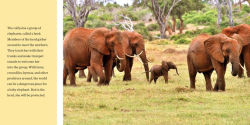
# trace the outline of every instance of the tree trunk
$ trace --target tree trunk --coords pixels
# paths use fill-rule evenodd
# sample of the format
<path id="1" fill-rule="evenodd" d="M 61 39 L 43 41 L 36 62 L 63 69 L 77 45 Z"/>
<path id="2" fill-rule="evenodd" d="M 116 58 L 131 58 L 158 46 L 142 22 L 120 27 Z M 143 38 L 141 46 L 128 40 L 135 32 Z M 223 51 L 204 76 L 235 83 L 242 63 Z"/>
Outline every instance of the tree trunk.
<path id="1" fill-rule="evenodd" d="M 174 16 L 172 16 L 173 25 L 172 26 L 172 31 L 175 32 L 176 26 L 176 20 Z"/>
<path id="2" fill-rule="evenodd" d="M 181 16 L 179 17 L 180 21 L 180 30 L 179 34 L 182 34 L 183 32 L 184 26 L 184 22 Z"/>
<path id="3" fill-rule="evenodd" d="M 241 0 L 239 0 L 240 9 L 242 9 L 242 5 Z"/>
<path id="4" fill-rule="evenodd" d="M 167 23 L 166 28 L 166 29 L 169 33 L 169 35 L 172 35 L 172 29 L 171 28 Z"/>
<path id="5" fill-rule="evenodd" d="M 217 26 L 219 29 L 221 22 L 221 5 L 219 1 L 220 0 L 214 0 L 216 1 L 217 13 Z"/>
<path id="6" fill-rule="evenodd" d="M 166 34 L 166 28 L 165 24 L 166 23 L 160 25 L 160 38 L 163 39 L 167 37 Z"/>
<path id="7" fill-rule="evenodd" d="M 233 17 L 232 12 L 232 2 L 229 0 L 227 0 L 227 2 L 229 10 L 229 15 L 228 13 L 229 21 L 229 25 L 232 26 L 234 25 L 233 19 L 232 15 Z"/>

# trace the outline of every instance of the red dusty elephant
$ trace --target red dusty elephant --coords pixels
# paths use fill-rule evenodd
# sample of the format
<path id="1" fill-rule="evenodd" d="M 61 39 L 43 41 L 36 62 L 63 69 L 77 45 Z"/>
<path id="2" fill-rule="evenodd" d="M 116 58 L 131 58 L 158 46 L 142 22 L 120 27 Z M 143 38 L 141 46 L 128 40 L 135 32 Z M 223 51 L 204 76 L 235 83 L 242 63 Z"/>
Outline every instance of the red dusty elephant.
<path id="1" fill-rule="evenodd" d="M 99 81 L 98 85 L 108 85 L 110 81 L 112 73 L 113 58 L 117 57 L 121 61 L 121 65 L 118 70 L 122 72 L 125 68 L 126 62 L 125 58 L 125 54 L 122 47 L 122 39 L 121 32 L 116 30 L 109 30 L 105 28 L 90 29 L 80 28 L 76 28 L 71 30 L 67 33 L 65 37 L 63 46 L 64 50 L 63 54 L 65 63 L 64 62 L 63 83 L 65 86 L 68 73 L 70 80 L 70 85 L 76 85 L 75 80 L 75 72 L 77 72 L 77 69 L 84 69 L 91 65 L 92 68 L 91 73 L 95 76 L 99 77 Z M 103 66 L 104 68 L 105 73 L 103 73 Z"/>
<path id="2" fill-rule="evenodd" d="M 124 31 L 123 33 L 122 31 L 123 41 L 123 48 L 126 55 L 126 64 L 125 71 L 123 79 L 123 81 L 130 81 L 131 79 L 131 72 L 133 64 L 133 59 L 136 57 L 143 65 L 146 73 L 146 77 L 149 82 L 149 72 L 148 61 L 146 55 L 145 46 L 143 36 L 138 33 L 134 31 L 132 32 L 128 31 Z M 118 66 L 119 68 L 119 64 L 118 62 Z"/>
<path id="3" fill-rule="evenodd" d="M 190 87 L 195 89 L 195 79 L 197 72 L 203 73 L 204 76 L 206 81 L 206 90 L 208 91 L 212 90 L 211 77 L 213 70 L 215 70 L 217 74 L 217 80 L 213 90 L 217 91 L 220 90 L 225 91 L 225 81 L 224 76 L 226 71 L 226 67 L 229 61 L 232 65 L 232 75 L 235 76 L 237 75 L 240 67 L 239 66 L 240 62 L 239 57 L 243 46 L 247 45 L 247 43 L 246 42 L 242 40 L 240 36 L 236 34 L 231 37 L 233 38 L 230 38 L 223 34 L 219 34 L 211 36 L 206 34 L 202 34 L 198 36 L 191 42 L 188 52 L 187 56 L 187 60 L 190 80 Z"/>
<path id="4" fill-rule="evenodd" d="M 229 27 L 222 30 L 222 33 L 225 34 L 230 37 L 234 34 L 239 34 L 244 41 L 250 43 L 250 25 L 246 24 L 241 24 L 233 27 Z M 244 66 L 244 63 L 247 71 L 247 76 L 250 77 L 250 44 L 248 45 L 243 47 L 242 50 L 240 58 L 240 61 L 243 66 Z M 245 71 L 241 68 L 240 68 L 238 76 L 241 77 L 243 76 L 243 71 Z"/>
<path id="5" fill-rule="evenodd" d="M 131 79 L 131 72 L 133 64 L 133 60 L 135 56 L 137 58 L 139 59 L 141 63 L 143 63 L 146 74 L 146 77 L 148 81 L 149 79 L 149 72 L 148 61 L 146 55 L 145 47 L 144 42 L 144 40 L 142 36 L 136 32 L 123 31 L 122 34 L 123 39 L 122 41 L 123 49 L 126 55 L 126 66 L 124 71 L 125 71 L 123 79 L 123 81 L 130 81 Z M 113 68 L 115 67 L 115 64 L 119 70 L 120 66 L 120 60 L 115 59 L 118 61 L 115 61 L 114 59 Z M 87 81 L 90 82 L 92 77 L 92 76 L 89 72 L 88 76 Z M 113 30 L 118 30 L 115 28 L 113 28 Z M 87 68 L 90 69 L 92 68 Z M 95 79 L 94 81 L 96 81 Z"/>

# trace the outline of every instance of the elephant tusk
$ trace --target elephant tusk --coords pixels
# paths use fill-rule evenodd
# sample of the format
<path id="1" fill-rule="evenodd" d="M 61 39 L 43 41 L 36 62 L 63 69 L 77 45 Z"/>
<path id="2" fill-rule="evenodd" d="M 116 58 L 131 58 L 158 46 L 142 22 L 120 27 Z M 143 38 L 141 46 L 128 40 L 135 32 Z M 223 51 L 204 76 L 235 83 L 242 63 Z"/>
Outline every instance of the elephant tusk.
<path id="1" fill-rule="evenodd" d="M 135 56 L 131 56 L 125 53 L 125 55 L 132 58 L 137 57 Z"/>
<path id="2" fill-rule="evenodd" d="M 117 55 L 116 50 L 115 53 L 116 57 L 120 60 L 124 60 L 126 58 L 122 58 Z"/>
<path id="3" fill-rule="evenodd" d="M 120 60 L 124 60 L 124 58 L 122 58 L 117 55 L 115 56 Z"/>
<path id="4" fill-rule="evenodd" d="M 143 52 L 143 49 L 142 51 L 136 56 L 140 56 Z"/>
<path id="5" fill-rule="evenodd" d="M 239 63 L 240 67 L 244 70 L 246 69 Z"/>
<path id="6" fill-rule="evenodd" d="M 143 64 L 144 64 L 139 56 L 137 56 L 138 61 Z"/>

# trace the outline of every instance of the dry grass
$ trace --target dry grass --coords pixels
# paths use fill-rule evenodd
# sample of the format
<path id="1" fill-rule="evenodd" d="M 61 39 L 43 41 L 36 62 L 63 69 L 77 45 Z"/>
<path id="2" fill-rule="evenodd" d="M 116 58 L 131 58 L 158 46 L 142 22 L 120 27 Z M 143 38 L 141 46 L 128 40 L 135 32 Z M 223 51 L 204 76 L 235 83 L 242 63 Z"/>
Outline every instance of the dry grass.
<path id="1" fill-rule="evenodd" d="M 160 64 L 161 60 L 170 60 L 177 64 L 179 70 L 180 76 L 176 76 L 175 71 L 170 71 L 170 76 L 169 83 L 165 85 L 163 77 L 158 79 L 157 84 L 149 84 L 146 80 L 142 65 L 136 60 L 132 72 L 132 81 L 128 82 L 123 82 L 122 79 L 123 73 L 116 71 L 116 77 L 113 78 L 109 86 L 96 86 L 96 83 L 87 83 L 85 79 L 81 79 L 77 78 L 77 87 L 64 86 L 64 125 L 71 125 L 134 125 L 136 124 L 143 125 L 188 124 L 250 124 L 250 78 L 245 78 L 239 79 L 239 78 L 231 76 L 230 71 L 226 73 L 226 92 L 209 92 L 205 91 L 205 81 L 202 74 L 198 74 L 197 77 L 196 90 L 189 89 L 189 80 L 186 59 L 186 51 L 188 47 L 187 45 L 167 45 L 147 44 L 146 46 L 148 58 L 154 60 L 150 63 L 150 67 L 155 64 Z M 214 83 L 216 79 L 216 73 L 214 72 L 212 76 L 212 82 Z"/>

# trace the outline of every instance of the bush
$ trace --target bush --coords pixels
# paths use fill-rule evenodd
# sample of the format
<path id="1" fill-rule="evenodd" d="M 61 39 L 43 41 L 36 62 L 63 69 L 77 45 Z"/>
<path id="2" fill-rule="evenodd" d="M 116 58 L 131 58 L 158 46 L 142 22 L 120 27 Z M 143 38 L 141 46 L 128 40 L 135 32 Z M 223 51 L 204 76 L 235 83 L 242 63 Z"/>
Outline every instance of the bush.
<path id="1" fill-rule="evenodd" d="M 63 18 L 63 35 L 65 36 L 68 31 L 76 27 L 75 26 L 75 25 L 73 21 L 71 16 L 67 16 Z"/>
<path id="2" fill-rule="evenodd" d="M 210 26 L 207 28 L 202 29 L 201 33 L 205 33 L 209 34 L 214 35 L 220 32 L 221 32 L 217 27 L 213 26 Z"/>
<path id="3" fill-rule="evenodd" d="M 250 16 L 246 16 L 244 19 L 244 20 L 246 24 L 250 24 Z"/>
<path id="4" fill-rule="evenodd" d="M 139 18 L 133 11 L 123 10 L 119 12 L 118 15 L 123 15 L 127 16 L 133 21 L 138 21 L 139 19 Z M 121 20 L 125 19 L 121 16 L 118 18 Z"/>
<path id="5" fill-rule="evenodd" d="M 190 43 L 190 41 L 184 38 L 180 38 L 182 39 L 179 39 L 173 43 L 177 44 L 186 44 Z"/>
<path id="6" fill-rule="evenodd" d="M 101 20 L 108 21 L 112 21 L 113 19 L 113 18 L 112 14 L 108 13 L 110 14 L 104 13 L 103 15 L 99 16 L 100 21 Z"/>
<path id="7" fill-rule="evenodd" d="M 211 25 L 212 23 L 212 25 L 216 24 L 217 15 L 217 11 L 215 10 L 207 10 L 209 11 L 201 12 L 197 11 L 193 11 L 189 13 L 184 14 L 183 17 L 185 24 L 190 24 L 188 23 L 194 24 L 207 25 Z"/>
<path id="8" fill-rule="evenodd" d="M 243 5 L 242 10 L 243 12 L 250 13 L 250 6 L 246 5 Z"/>
<path id="9" fill-rule="evenodd" d="M 145 25 L 144 23 L 139 23 L 135 25 L 134 28 L 136 31 L 144 37 L 144 39 L 152 40 L 152 37 Z"/>
<path id="10" fill-rule="evenodd" d="M 92 13 L 88 15 L 88 19 L 86 20 L 91 21 L 92 21 L 98 18 L 98 15 L 96 13 Z"/>
<path id="11" fill-rule="evenodd" d="M 151 31 L 159 31 L 160 29 L 160 28 L 158 24 L 149 24 L 147 27 L 148 30 Z"/>
<path id="12" fill-rule="evenodd" d="M 105 28 L 112 29 L 112 27 L 116 27 L 117 26 L 113 24 L 109 24 L 105 26 L 107 27 Z M 118 27 L 118 29 L 119 29 L 119 28 Z"/>
<path id="13" fill-rule="evenodd" d="M 105 24 L 104 21 L 98 20 L 94 20 L 96 21 L 87 21 L 86 25 L 84 25 L 88 28 L 91 28 L 104 27 L 106 26 L 106 22 Z"/>

